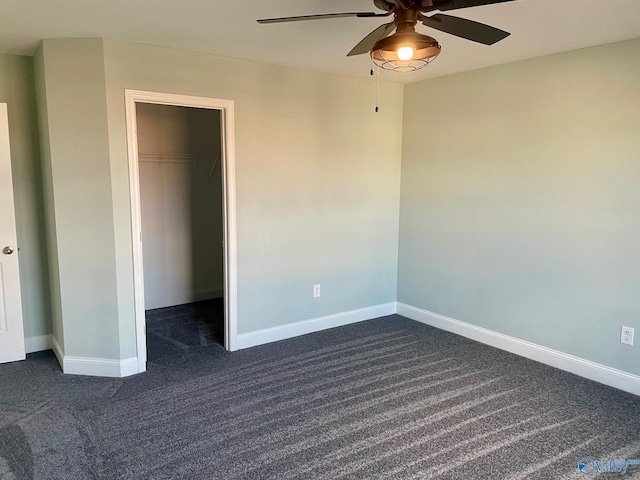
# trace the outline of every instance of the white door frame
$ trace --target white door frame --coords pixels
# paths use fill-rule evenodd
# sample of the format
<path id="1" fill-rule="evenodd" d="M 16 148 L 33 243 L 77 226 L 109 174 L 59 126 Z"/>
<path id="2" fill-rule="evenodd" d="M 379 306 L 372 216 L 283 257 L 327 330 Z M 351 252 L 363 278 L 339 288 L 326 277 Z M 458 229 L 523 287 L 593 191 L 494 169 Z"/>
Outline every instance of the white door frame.
<path id="1" fill-rule="evenodd" d="M 125 89 L 130 195 L 132 235 L 136 337 L 138 367 L 139 372 L 146 372 L 146 322 L 145 317 L 141 211 L 136 111 L 136 103 L 148 103 L 219 110 L 221 112 L 222 144 L 222 156 L 221 161 L 223 181 L 224 278 L 225 326 L 225 348 L 230 351 L 237 350 L 237 258 L 236 213 L 235 148 L 234 117 L 234 101 L 228 100 Z"/>

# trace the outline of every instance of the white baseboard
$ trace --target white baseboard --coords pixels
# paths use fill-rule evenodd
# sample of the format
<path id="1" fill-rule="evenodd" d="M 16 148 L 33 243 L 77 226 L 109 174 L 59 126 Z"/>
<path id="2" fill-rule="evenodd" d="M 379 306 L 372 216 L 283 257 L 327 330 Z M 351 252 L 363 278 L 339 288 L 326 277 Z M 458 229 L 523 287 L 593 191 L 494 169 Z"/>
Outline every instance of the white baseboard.
<path id="1" fill-rule="evenodd" d="M 389 315 L 396 313 L 407 318 L 516 354 L 640 396 L 640 376 L 629 373 L 559 351 L 444 316 L 399 302 L 391 302 L 378 305 L 238 335 L 237 340 L 237 348 L 242 349 L 273 342 L 332 328 Z M 124 377 L 139 373 L 138 361 L 136 357 L 120 360 L 64 356 L 64 352 L 53 335 L 25 339 L 28 353 L 52 348 L 64 372 L 70 374 L 110 377 Z"/>
<path id="2" fill-rule="evenodd" d="M 117 360 L 93 358 L 81 357 L 65 356 L 63 350 L 55 338 L 51 336 L 52 349 L 62 369 L 63 373 L 67 374 L 106 377 L 114 377 L 119 378 L 128 376 L 139 373 L 137 357 L 121 360 Z"/>
<path id="3" fill-rule="evenodd" d="M 32 353 L 49 350 L 53 349 L 52 336 L 53 335 L 49 334 L 40 336 L 28 337 L 25 338 L 25 351 L 27 354 Z"/>
<path id="4" fill-rule="evenodd" d="M 396 302 L 390 302 L 390 303 L 378 305 L 298 322 L 239 335 L 237 337 L 237 348 L 242 349 L 273 342 L 336 327 L 393 314 L 396 312 Z"/>
<path id="5" fill-rule="evenodd" d="M 115 360 L 95 358 L 79 357 L 65 356 L 63 360 L 63 371 L 65 374 L 94 376 L 105 377 L 114 377 L 119 378 L 129 376 L 138 373 L 138 364 L 137 357 L 121 360 Z"/>
<path id="6" fill-rule="evenodd" d="M 53 334 L 51 338 L 52 342 L 52 348 L 55 355 L 61 368 L 63 368 L 64 351 L 63 350 L 54 335 L 53 337 Z"/>
<path id="7" fill-rule="evenodd" d="M 200 301 L 218 298 L 222 298 L 224 295 L 224 290 L 221 286 L 221 288 L 208 289 L 189 292 L 175 293 L 166 295 L 145 297 L 145 309 L 147 310 L 185 304 Z"/>
<path id="8" fill-rule="evenodd" d="M 640 376 L 609 367 L 565 353 L 499 333 L 415 307 L 397 302 L 397 314 L 428 325 L 460 335 L 471 339 L 578 375 L 640 396 Z"/>

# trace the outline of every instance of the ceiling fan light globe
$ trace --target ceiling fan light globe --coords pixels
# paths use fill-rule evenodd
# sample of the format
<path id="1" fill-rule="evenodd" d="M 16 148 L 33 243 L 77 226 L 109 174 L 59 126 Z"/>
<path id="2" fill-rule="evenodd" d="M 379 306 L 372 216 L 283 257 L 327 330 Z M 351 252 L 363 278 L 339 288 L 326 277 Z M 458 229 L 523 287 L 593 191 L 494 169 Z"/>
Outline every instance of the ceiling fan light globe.
<path id="1" fill-rule="evenodd" d="M 371 52 L 371 57 L 374 63 L 382 69 L 391 70 L 398 72 L 411 72 L 424 68 L 440 54 L 441 48 L 437 41 L 431 37 L 414 32 L 398 32 L 377 42 Z M 409 45 L 413 52 L 413 56 L 407 59 L 400 57 L 400 50 Z"/>
<path id="2" fill-rule="evenodd" d="M 410 60 L 413 58 L 414 54 L 414 48 L 411 46 L 401 46 L 397 51 L 397 55 L 400 60 L 405 61 Z"/>

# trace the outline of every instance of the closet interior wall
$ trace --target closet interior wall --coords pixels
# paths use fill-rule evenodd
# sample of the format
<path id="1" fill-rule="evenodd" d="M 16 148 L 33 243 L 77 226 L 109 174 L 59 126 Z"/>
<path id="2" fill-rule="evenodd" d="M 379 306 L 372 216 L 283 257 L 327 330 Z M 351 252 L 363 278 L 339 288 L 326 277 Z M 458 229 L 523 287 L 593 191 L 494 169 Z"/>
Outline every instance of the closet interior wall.
<path id="1" fill-rule="evenodd" d="M 140 103 L 136 107 L 137 120 L 145 293 L 145 306 L 146 310 L 223 297 L 223 205 L 221 151 L 221 111 L 213 110 Z"/>

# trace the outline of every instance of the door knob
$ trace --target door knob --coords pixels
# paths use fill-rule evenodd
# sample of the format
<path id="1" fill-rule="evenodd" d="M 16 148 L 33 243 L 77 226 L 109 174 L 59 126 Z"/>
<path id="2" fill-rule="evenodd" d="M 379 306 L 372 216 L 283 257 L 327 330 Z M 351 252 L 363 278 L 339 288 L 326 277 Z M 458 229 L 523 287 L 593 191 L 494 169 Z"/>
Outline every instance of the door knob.
<path id="1" fill-rule="evenodd" d="M 7 246 L 3 248 L 3 253 L 7 255 L 11 255 L 14 251 L 13 247 Z"/>

